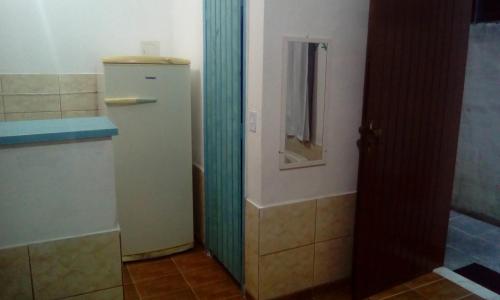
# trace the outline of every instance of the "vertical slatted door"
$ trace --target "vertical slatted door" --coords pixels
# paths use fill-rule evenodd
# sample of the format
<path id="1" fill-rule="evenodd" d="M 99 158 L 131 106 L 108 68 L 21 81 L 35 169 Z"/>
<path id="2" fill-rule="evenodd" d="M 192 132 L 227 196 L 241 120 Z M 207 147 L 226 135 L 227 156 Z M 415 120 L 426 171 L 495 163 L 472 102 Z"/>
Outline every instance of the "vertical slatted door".
<path id="1" fill-rule="evenodd" d="M 243 238 L 242 212 L 243 186 L 242 172 L 243 162 L 242 132 L 243 70 L 243 0 L 204 0 L 205 61 L 204 66 L 204 97 L 205 167 L 206 245 L 208 249 L 227 269 L 237 281 L 242 282 Z"/>
<path id="2" fill-rule="evenodd" d="M 354 292 L 357 300 L 429 272 L 443 264 L 454 171 L 465 71 L 469 24 L 472 6 L 472 0 L 371 0 L 364 105 L 359 176 L 354 258 Z"/>

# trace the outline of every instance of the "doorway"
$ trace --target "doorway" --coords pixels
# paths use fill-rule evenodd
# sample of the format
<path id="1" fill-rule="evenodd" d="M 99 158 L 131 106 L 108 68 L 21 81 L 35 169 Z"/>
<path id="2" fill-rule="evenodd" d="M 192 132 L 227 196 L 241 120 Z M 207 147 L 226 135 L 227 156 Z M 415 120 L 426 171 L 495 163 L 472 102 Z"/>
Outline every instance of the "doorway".
<path id="1" fill-rule="evenodd" d="M 498 154 L 500 143 L 500 109 L 498 96 L 500 92 L 500 46 L 500 25 L 496 20 L 500 20 L 500 14 L 485 14 L 482 9 L 488 1 L 480 1 L 476 4 L 477 10 L 474 22 L 470 27 L 469 46 L 461 123 L 452 202 L 445 261 L 445 266 L 460 274 L 472 271 L 486 274 L 490 271 L 500 273 L 500 221 L 500 160 Z M 470 278 L 474 281 L 480 279 Z"/>

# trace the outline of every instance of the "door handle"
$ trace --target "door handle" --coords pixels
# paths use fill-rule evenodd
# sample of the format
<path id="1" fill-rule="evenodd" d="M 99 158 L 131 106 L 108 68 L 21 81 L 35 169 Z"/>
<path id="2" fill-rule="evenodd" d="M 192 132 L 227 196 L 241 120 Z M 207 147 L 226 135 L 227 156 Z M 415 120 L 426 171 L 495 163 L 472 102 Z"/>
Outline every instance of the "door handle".
<path id="1" fill-rule="evenodd" d="M 361 137 L 357 142 L 358 148 L 365 146 L 368 151 L 369 151 L 378 144 L 379 140 L 382 135 L 382 129 L 378 128 L 377 128 L 373 125 L 373 121 L 369 121 L 368 127 L 363 125 L 359 128 L 359 132 L 361 136 Z"/>
<path id="2" fill-rule="evenodd" d="M 367 136 L 375 138 L 380 138 L 382 134 L 382 129 L 378 128 L 375 128 L 373 124 L 373 121 L 370 121 L 368 127 L 364 126 L 361 126 L 359 129 L 359 133 L 361 134 L 362 138 L 363 136 Z"/>
<path id="3" fill-rule="evenodd" d="M 153 103 L 157 102 L 158 99 L 154 98 L 147 98 L 127 97 L 122 97 L 120 98 L 105 98 L 104 102 L 109 106 L 118 105 L 129 105 L 144 104 Z"/>

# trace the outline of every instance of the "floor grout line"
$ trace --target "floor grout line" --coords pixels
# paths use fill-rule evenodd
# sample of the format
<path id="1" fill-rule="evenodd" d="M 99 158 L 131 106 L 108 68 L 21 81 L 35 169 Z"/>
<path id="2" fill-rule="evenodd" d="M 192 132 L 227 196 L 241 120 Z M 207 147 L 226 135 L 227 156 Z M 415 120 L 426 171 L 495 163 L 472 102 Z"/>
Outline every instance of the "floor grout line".
<path id="1" fill-rule="evenodd" d="M 200 299 L 196 293 L 194 289 L 184 275 L 183 271 L 179 268 L 177 264 L 173 258 L 170 258 L 177 270 L 181 275 L 183 279 L 186 283 L 195 297 L 195 298 L 199 300 Z"/>
<path id="2" fill-rule="evenodd" d="M 445 280 L 445 278 L 441 278 L 436 280 L 417 286 L 412 288 L 407 286 L 409 289 L 418 293 L 417 290 L 423 287 L 428 286 L 432 284 L 436 283 L 440 281 Z"/>
<path id="3" fill-rule="evenodd" d="M 138 289 L 137 288 L 135 281 L 128 267 L 128 264 L 126 263 L 124 263 L 124 267 L 127 269 L 127 273 L 131 281 L 131 285 L 132 285 L 136 294 L 139 299 L 140 300 L 142 300 L 142 298 L 140 294 Z"/>

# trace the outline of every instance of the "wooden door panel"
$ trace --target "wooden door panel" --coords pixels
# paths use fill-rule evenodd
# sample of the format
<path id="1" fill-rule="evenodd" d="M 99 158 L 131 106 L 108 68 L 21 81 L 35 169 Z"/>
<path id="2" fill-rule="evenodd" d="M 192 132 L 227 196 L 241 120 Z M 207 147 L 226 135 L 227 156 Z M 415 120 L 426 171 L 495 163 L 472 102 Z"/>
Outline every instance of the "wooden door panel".
<path id="1" fill-rule="evenodd" d="M 219 260 L 238 282 L 243 283 L 243 167 L 244 157 L 242 140 L 244 140 L 242 127 L 244 114 L 243 99 L 244 50 L 243 39 L 244 0 L 204 0 L 204 31 L 205 35 L 204 80 L 204 110 L 205 196 L 205 244 L 211 254 Z"/>
<path id="2" fill-rule="evenodd" d="M 453 180 L 467 48 L 468 26 L 472 5 L 471 1 L 435 0 L 371 0 L 370 15 L 362 136 L 360 148 L 360 161 L 354 259 L 354 289 L 356 297 L 364 297 L 427 272 L 442 264 Z"/>

